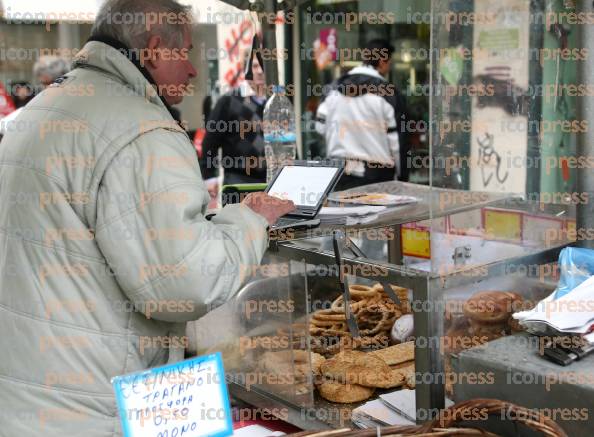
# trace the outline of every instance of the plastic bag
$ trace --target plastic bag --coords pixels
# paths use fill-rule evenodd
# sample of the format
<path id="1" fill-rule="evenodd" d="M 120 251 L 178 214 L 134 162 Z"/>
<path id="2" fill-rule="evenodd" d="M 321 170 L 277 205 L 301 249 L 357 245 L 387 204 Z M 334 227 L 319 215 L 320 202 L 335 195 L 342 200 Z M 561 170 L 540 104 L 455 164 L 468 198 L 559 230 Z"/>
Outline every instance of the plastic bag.
<path id="1" fill-rule="evenodd" d="M 557 299 L 572 291 L 572 290 L 594 274 L 594 250 L 581 248 L 567 247 L 560 252 L 559 259 L 560 279 L 557 287 L 554 293 L 554 299 Z"/>

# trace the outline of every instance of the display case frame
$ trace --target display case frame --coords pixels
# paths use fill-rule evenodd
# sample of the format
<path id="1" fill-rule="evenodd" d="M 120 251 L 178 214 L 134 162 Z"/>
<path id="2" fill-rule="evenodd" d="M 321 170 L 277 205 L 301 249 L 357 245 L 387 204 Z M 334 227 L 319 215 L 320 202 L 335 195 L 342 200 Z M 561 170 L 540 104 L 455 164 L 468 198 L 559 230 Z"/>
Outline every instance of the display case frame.
<path id="1" fill-rule="evenodd" d="M 466 266 L 462 265 L 446 272 L 424 271 L 410 266 L 402 265 L 402 243 L 395 238 L 388 242 L 388 261 L 345 255 L 343 261 L 350 272 L 381 272 L 381 274 L 366 274 L 362 277 L 368 280 L 393 283 L 412 290 L 413 307 L 423 308 L 423 303 L 430 302 L 429 307 L 437 310 L 413 312 L 416 337 L 433 338 L 442 338 L 444 334 L 444 317 L 440 309 L 445 307 L 444 295 L 447 290 L 505 276 L 519 266 L 534 265 L 544 265 L 556 262 L 561 249 L 569 243 L 556 241 L 548 247 L 527 247 L 525 253 L 515 256 L 502 255 L 495 261 Z M 517 197 L 497 194 L 440 189 L 394 181 L 361 187 L 367 192 L 406 193 L 417 197 L 419 201 L 415 204 L 397 208 L 365 225 L 345 226 L 326 226 L 297 233 L 289 240 L 271 240 L 269 252 L 272 256 L 287 260 L 330 268 L 337 264 L 333 250 L 314 247 L 308 243 L 313 240 L 330 236 L 337 229 L 347 233 L 356 230 L 390 227 L 394 229 L 393 235 L 400 235 L 400 227 L 407 223 L 434 219 L 488 207 L 515 207 L 527 212 L 537 210 L 541 211 L 544 206 L 526 202 Z M 293 404 L 271 393 L 256 389 L 247 390 L 239 385 L 231 384 L 230 391 L 235 397 L 260 408 L 270 408 L 281 405 L 287 409 L 285 420 L 303 429 L 337 428 L 352 425 L 343 423 L 346 414 L 322 415 L 318 412 L 338 407 L 316 396 L 312 407 Z M 445 406 L 444 384 L 435 376 L 430 384 L 416 383 L 416 411 L 438 411 Z M 415 349 L 415 370 L 422 375 L 444 375 L 443 353 L 437 348 L 427 347 Z M 547 212 L 559 216 L 570 216 L 574 213 L 569 206 L 546 205 Z M 467 199 L 468 201 L 450 202 L 442 208 L 438 208 L 439 196 L 445 195 L 452 199 Z M 349 413 L 357 404 L 339 407 Z"/>

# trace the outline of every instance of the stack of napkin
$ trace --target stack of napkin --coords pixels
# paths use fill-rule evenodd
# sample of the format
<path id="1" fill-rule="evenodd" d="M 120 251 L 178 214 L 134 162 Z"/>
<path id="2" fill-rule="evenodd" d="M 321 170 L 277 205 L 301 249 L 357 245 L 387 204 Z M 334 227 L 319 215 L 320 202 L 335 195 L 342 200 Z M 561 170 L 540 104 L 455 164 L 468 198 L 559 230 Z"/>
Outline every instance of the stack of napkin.
<path id="1" fill-rule="evenodd" d="M 321 221 L 322 224 L 346 225 L 352 225 L 368 223 L 374 221 L 379 217 L 380 213 L 386 210 L 387 206 L 352 206 L 348 207 L 323 207 L 318 214 L 317 218 Z"/>

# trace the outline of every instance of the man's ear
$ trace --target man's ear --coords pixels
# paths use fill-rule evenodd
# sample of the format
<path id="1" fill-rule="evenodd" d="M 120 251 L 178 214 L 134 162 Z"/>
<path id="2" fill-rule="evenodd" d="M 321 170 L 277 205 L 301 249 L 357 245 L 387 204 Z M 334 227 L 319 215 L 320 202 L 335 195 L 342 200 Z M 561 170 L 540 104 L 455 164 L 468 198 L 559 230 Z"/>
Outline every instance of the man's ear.
<path id="1" fill-rule="evenodd" d="M 145 66 L 149 67 L 152 69 L 157 69 L 160 65 L 161 60 L 160 55 L 159 49 L 161 44 L 161 37 L 158 35 L 152 35 L 149 39 L 147 43 L 147 55 L 145 58 Z"/>

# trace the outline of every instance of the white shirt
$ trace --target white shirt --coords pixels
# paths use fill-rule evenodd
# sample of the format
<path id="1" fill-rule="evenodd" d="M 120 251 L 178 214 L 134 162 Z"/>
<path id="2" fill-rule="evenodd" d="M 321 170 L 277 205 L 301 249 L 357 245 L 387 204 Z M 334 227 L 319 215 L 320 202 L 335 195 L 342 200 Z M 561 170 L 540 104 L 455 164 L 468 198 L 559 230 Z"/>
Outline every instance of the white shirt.
<path id="1" fill-rule="evenodd" d="M 381 95 L 369 93 L 349 97 L 336 90 L 332 90 L 318 108 L 316 118 L 316 130 L 325 137 L 328 156 L 332 158 L 353 159 L 376 163 L 383 163 L 395 166 L 398 172 L 399 158 L 399 144 L 394 107 Z M 360 66 L 351 70 L 348 75 L 359 74 L 382 79 L 381 75 L 372 66 Z M 364 168 L 362 164 L 350 173 L 358 176 L 363 176 Z"/>

